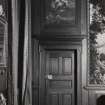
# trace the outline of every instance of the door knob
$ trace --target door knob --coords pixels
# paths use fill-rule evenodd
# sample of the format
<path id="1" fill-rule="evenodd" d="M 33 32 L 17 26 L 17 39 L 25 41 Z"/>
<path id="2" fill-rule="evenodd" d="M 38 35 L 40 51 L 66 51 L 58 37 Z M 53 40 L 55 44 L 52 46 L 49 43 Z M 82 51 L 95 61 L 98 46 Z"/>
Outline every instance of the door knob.
<path id="1" fill-rule="evenodd" d="M 52 80 L 53 79 L 53 75 L 46 75 L 46 77 L 48 80 Z"/>

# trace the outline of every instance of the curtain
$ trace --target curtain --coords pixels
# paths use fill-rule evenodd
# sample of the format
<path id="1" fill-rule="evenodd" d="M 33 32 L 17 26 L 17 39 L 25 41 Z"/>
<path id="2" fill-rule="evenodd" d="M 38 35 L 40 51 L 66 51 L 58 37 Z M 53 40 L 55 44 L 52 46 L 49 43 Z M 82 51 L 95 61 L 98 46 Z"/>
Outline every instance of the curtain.
<path id="1" fill-rule="evenodd" d="M 12 0 L 12 43 L 11 41 L 12 49 L 12 77 L 13 85 L 12 83 L 13 91 L 13 105 L 32 105 L 32 87 L 31 89 L 32 76 L 31 71 L 32 73 L 31 58 L 31 0 Z M 25 12 L 23 13 L 23 15 L 21 11 Z M 21 6 L 25 5 L 24 6 L 24 7 Z"/>
<path id="2" fill-rule="evenodd" d="M 19 11 L 18 4 L 18 0 L 12 0 L 12 18 L 11 16 L 12 20 L 12 40 L 11 44 L 12 48 L 12 59 L 11 57 L 12 61 L 12 85 L 13 91 L 12 89 L 13 93 L 13 103 L 14 105 L 18 105 L 18 85 L 17 87 L 18 80 L 18 76 L 17 78 L 18 74 L 18 48 L 19 34 Z"/>
<path id="3" fill-rule="evenodd" d="M 32 84 L 31 84 L 32 82 L 32 76 L 31 72 L 32 74 L 32 70 L 31 66 L 32 68 L 31 55 L 31 4 L 30 2 L 32 1 L 28 0 L 25 0 L 25 20 L 24 35 L 24 41 L 23 56 L 23 70 L 22 85 L 22 105 L 32 105 L 32 94 L 31 90 L 32 92 L 32 86 L 31 88 Z"/>

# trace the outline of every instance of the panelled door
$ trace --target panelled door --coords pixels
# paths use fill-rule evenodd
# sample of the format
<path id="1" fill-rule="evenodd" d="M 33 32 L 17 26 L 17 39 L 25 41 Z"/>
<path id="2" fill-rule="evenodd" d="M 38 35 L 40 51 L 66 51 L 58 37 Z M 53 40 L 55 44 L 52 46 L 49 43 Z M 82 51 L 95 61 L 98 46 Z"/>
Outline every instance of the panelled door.
<path id="1" fill-rule="evenodd" d="M 76 105 L 76 81 L 77 83 L 76 76 L 75 59 L 75 55 L 74 51 L 61 51 L 63 50 L 58 51 L 50 50 L 51 51 L 46 51 L 45 54 L 43 62 L 45 70 L 43 68 L 41 68 L 45 71 L 40 73 L 43 73 L 43 76 L 42 76 L 44 80 L 42 82 L 44 91 L 42 92 L 44 96 L 43 99 L 44 104 L 47 105 Z"/>

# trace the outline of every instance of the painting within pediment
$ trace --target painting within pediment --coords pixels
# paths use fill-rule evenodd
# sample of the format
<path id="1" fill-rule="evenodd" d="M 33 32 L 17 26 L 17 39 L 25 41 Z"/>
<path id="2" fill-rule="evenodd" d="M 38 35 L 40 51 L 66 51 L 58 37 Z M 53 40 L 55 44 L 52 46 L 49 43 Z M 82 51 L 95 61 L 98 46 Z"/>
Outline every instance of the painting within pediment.
<path id="1" fill-rule="evenodd" d="M 46 24 L 74 24 L 75 22 L 75 9 L 76 5 L 75 0 L 46 0 Z"/>

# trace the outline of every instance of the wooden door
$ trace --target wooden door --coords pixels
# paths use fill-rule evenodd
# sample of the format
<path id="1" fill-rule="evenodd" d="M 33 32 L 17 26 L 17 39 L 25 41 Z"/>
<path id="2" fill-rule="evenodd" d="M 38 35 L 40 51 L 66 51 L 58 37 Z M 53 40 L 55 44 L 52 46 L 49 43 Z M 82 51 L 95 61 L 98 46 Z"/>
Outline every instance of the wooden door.
<path id="1" fill-rule="evenodd" d="M 40 72 L 44 74 L 42 75 L 41 75 L 43 79 L 42 82 L 43 85 L 42 86 L 43 91 L 40 91 L 41 94 L 39 95 L 43 94 L 43 98 L 42 96 L 43 103 L 39 104 L 42 105 L 76 105 L 76 81 L 77 83 L 76 77 L 75 60 L 75 55 L 74 51 L 59 51 L 49 50 L 51 51 L 46 51 L 45 54 L 43 61 L 43 65 L 42 70 L 45 70 L 42 72 Z"/>

